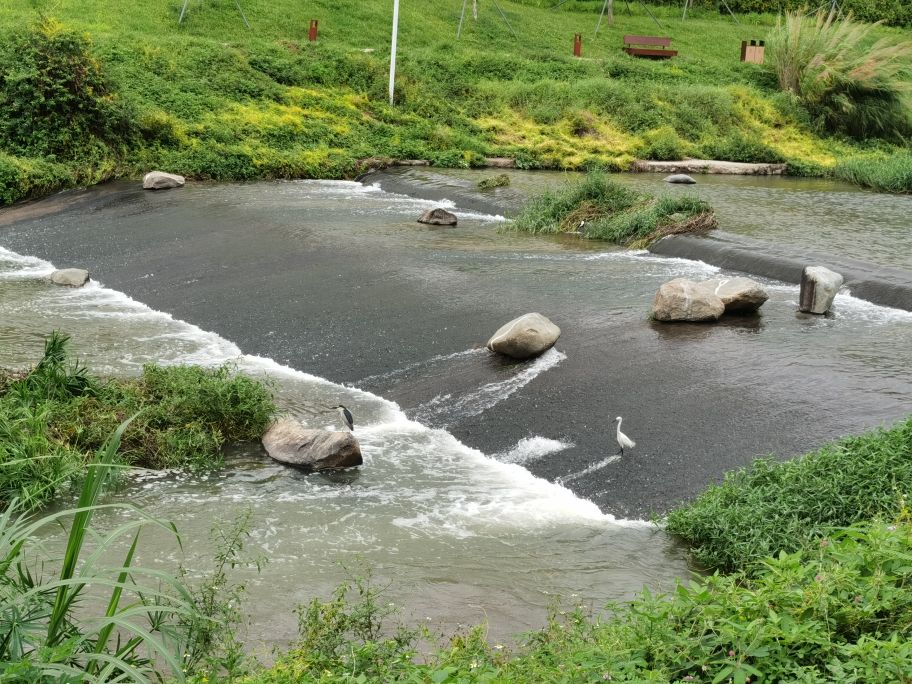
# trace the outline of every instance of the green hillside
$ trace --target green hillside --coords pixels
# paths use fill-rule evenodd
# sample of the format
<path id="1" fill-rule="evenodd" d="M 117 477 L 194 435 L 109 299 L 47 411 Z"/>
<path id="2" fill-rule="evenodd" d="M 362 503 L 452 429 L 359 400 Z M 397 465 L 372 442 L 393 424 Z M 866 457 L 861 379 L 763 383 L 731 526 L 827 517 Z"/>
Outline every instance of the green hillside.
<path id="1" fill-rule="evenodd" d="M 247 30 L 232 0 L 191 0 L 184 24 L 177 26 L 182 0 L 142 3 L 129 0 L 34 0 L 30 3 L 5 1 L 0 61 L 0 146 L 0 204 L 64 187 L 160 168 L 193 177 L 225 180 L 284 177 L 352 177 L 368 158 L 422 158 L 444 166 L 478 165 L 487 156 L 513 156 L 522 167 L 626 169 L 634 158 L 707 157 L 740 161 L 786 161 L 794 173 L 823 174 L 845 159 L 892 157 L 900 150 L 891 143 L 822 136 L 811 115 L 793 98 L 779 92 L 772 70 L 738 61 L 741 39 L 763 39 L 776 20 L 772 15 L 742 15 L 739 24 L 714 10 L 696 8 L 684 23 L 677 7 L 654 7 L 660 29 L 637 2 L 631 15 L 618 3 L 613 24 L 594 36 L 597 3 L 571 3 L 556 10 L 500 1 L 516 39 L 492 3 L 480 0 L 477 22 L 469 11 L 461 38 L 456 39 L 460 0 L 402 0 L 396 104 L 388 106 L 387 89 L 392 1 L 386 0 L 240 0 L 252 28 Z M 631 58 L 620 51 L 623 34 L 669 35 L 680 57 L 661 62 Z M 48 77 L 53 60 L 67 81 L 35 96 L 34 80 Z M 81 49 L 93 56 L 87 72 L 98 80 L 88 84 L 71 65 Z M 574 33 L 583 34 L 583 59 L 571 55 Z M 318 42 L 306 40 L 311 18 L 320 19 Z M 901 29 L 877 28 L 875 35 L 902 38 Z M 104 100 L 87 108 L 78 102 L 79 88 L 84 96 Z M 73 34 L 88 36 L 89 45 L 74 45 Z M 54 14 L 36 29 L 42 11 Z M 47 108 L 68 106 L 59 117 Z"/>

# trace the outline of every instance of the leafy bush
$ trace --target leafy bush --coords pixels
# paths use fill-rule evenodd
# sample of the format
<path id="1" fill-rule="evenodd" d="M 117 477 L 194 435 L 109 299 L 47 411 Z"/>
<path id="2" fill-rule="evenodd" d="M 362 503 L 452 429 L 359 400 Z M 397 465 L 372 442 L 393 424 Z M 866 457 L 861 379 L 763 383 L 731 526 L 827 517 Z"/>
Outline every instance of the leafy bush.
<path id="1" fill-rule="evenodd" d="M 675 233 L 704 231 L 715 227 L 714 213 L 707 203 L 694 196 L 682 195 L 655 198 L 629 189 L 609 179 L 601 171 L 590 171 L 583 180 L 568 184 L 560 190 L 548 191 L 532 198 L 508 229 L 537 234 L 550 234 L 562 232 L 577 232 L 587 238 L 605 240 L 640 247 L 661 236 Z"/>
<path id="2" fill-rule="evenodd" d="M 715 138 L 702 145 L 702 153 L 706 158 L 737 162 L 758 163 L 773 163 L 785 161 L 783 156 L 778 152 L 758 139 L 757 136 L 749 136 L 739 131 L 734 131 L 728 135 Z"/>
<path id="3" fill-rule="evenodd" d="M 692 502 L 671 512 L 666 519 L 668 531 L 683 538 L 691 547 L 694 558 L 706 566 L 727 571 L 758 568 L 763 558 L 799 549 L 836 527 L 847 526 L 866 520 L 897 515 L 912 490 L 912 418 L 888 430 L 881 430 L 837 442 L 795 460 L 778 463 L 760 459 L 748 468 L 728 474 L 721 485 L 711 487 Z"/>
<path id="4" fill-rule="evenodd" d="M 801 11 L 786 13 L 768 37 L 770 60 L 779 80 L 780 88 L 801 98 L 818 119 L 822 129 L 839 131 L 858 138 L 879 137 L 900 139 L 912 131 L 908 99 L 909 81 L 912 76 L 912 41 L 895 43 L 888 39 L 881 39 L 871 44 L 869 36 L 872 27 L 858 23 L 848 16 L 839 20 L 835 13 L 819 10 L 813 21 L 806 19 Z"/>
<path id="5" fill-rule="evenodd" d="M 45 18 L 30 29 L 13 34 L 0 49 L 0 143 L 11 153 L 61 159 L 104 157 L 105 148 L 118 148 L 132 137 L 134 130 L 131 110 L 118 97 L 114 88 L 91 51 L 91 44 L 87 37 L 64 29 L 62 25 Z"/>

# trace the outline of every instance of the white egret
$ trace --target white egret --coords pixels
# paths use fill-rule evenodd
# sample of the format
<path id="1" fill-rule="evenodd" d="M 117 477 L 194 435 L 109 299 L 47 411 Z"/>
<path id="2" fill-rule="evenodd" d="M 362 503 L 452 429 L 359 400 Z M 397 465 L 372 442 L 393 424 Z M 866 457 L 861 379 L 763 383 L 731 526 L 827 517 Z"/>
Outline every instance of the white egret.
<path id="1" fill-rule="evenodd" d="M 620 449 L 618 453 L 623 456 L 625 449 L 631 449 L 635 447 L 636 443 L 621 431 L 622 417 L 618 416 L 615 420 L 617 424 L 616 435 L 616 439 Z"/>

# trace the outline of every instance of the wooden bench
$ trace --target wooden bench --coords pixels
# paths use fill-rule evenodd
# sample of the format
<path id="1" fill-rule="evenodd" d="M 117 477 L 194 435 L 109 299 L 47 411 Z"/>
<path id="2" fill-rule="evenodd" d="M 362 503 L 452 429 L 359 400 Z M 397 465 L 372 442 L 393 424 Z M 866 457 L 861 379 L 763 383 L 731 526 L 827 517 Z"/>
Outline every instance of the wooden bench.
<path id="1" fill-rule="evenodd" d="M 667 37 L 632 35 L 624 35 L 623 40 L 624 44 L 623 51 L 633 56 L 661 59 L 670 58 L 676 56 L 679 52 L 670 49 L 671 38 Z"/>

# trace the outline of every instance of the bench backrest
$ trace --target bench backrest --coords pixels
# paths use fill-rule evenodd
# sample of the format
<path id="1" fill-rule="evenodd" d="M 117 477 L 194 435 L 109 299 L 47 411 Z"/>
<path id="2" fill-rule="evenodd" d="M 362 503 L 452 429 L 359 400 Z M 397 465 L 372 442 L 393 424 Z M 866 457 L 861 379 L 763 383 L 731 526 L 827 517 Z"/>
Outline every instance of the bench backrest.
<path id="1" fill-rule="evenodd" d="M 646 36 L 636 35 L 624 35 L 623 40 L 625 45 L 635 44 L 636 45 L 647 45 L 669 47 L 671 43 L 671 38 L 669 37 Z"/>

